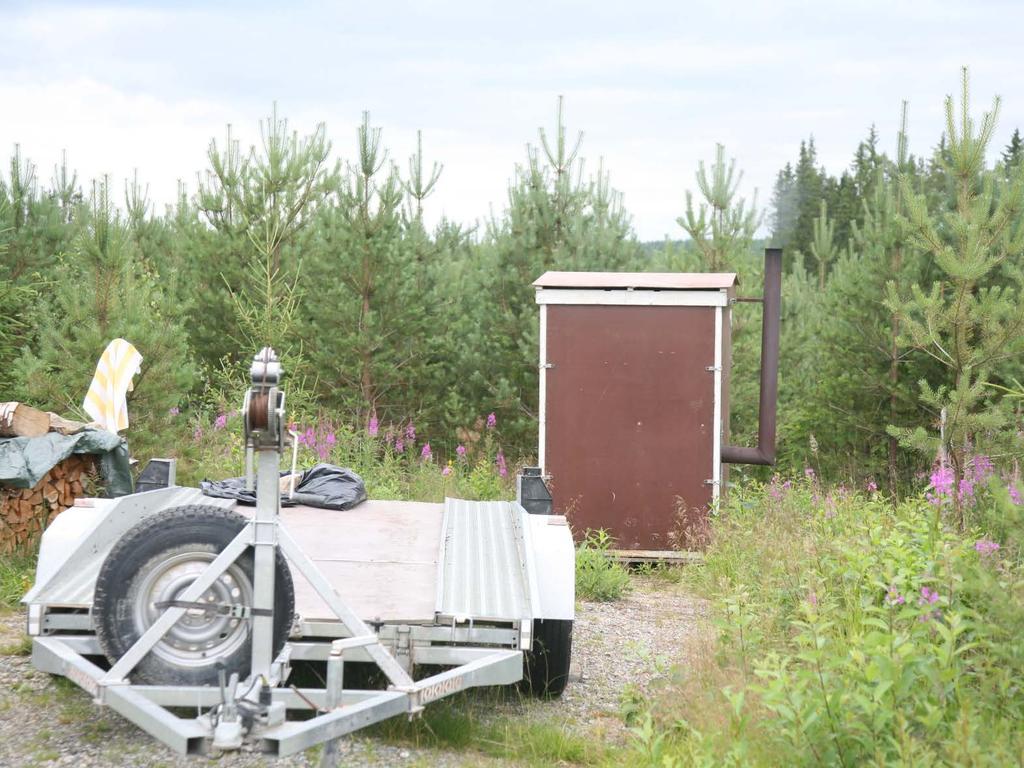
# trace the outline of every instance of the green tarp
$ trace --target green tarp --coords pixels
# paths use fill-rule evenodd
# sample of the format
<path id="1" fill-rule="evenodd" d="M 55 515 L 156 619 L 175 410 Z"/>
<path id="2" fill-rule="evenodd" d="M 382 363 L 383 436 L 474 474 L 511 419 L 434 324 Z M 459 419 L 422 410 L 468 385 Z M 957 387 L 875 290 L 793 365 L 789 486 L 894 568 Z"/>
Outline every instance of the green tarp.
<path id="1" fill-rule="evenodd" d="M 123 496 L 133 492 L 133 483 L 130 469 L 127 445 L 121 437 L 109 431 L 88 428 L 76 434 L 66 435 L 54 432 L 35 438 L 19 437 L 0 440 L 0 485 L 18 488 L 33 488 L 57 464 L 73 454 L 94 454 L 99 456 L 101 473 L 104 480 L 107 497 Z"/>

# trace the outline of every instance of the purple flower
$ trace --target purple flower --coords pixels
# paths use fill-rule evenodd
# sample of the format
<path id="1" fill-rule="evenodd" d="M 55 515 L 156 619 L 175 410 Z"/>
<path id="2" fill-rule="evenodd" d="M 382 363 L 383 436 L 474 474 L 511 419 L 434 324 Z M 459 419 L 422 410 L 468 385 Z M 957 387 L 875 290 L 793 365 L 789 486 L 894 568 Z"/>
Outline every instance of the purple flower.
<path id="1" fill-rule="evenodd" d="M 813 590 L 808 592 L 807 598 L 807 602 L 812 606 L 816 607 L 818 604 L 818 599 L 816 594 Z"/>
<path id="2" fill-rule="evenodd" d="M 806 478 L 813 480 L 815 477 L 815 470 L 811 467 L 807 466 L 804 472 Z"/>
<path id="3" fill-rule="evenodd" d="M 886 602 L 891 606 L 903 605 L 905 602 L 905 598 L 900 594 L 895 585 L 890 585 L 886 598 Z"/>
<path id="4" fill-rule="evenodd" d="M 452 467 L 447 465 L 441 470 L 441 475 L 445 477 L 451 475 L 452 471 Z"/>
<path id="5" fill-rule="evenodd" d="M 467 450 L 464 444 L 459 444 L 456 449 L 456 454 L 460 459 L 464 459 L 466 455 Z"/>
<path id="6" fill-rule="evenodd" d="M 421 460 L 425 462 L 429 462 L 432 458 L 432 453 L 429 441 L 423 445 L 421 452 Z"/>
<path id="7" fill-rule="evenodd" d="M 414 442 L 416 438 L 416 432 L 414 424 L 411 421 L 407 426 L 405 430 L 405 436 L 410 442 Z"/>
<path id="8" fill-rule="evenodd" d="M 975 550 L 982 556 L 987 556 L 992 554 L 1000 549 L 1000 545 L 996 542 L 990 540 L 982 539 L 976 542 L 974 546 Z"/>
<path id="9" fill-rule="evenodd" d="M 176 416 L 180 414 L 180 409 L 178 406 L 174 406 L 169 409 L 168 413 L 171 417 Z"/>
<path id="10" fill-rule="evenodd" d="M 367 432 L 369 436 L 374 437 L 378 435 L 379 428 L 379 424 L 377 416 L 375 410 L 370 418 L 367 428 Z"/>
<path id="11" fill-rule="evenodd" d="M 228 417 L 226 413 L 220 413 L 216 419 L 214 423 L 214 428 L 218 431 L 226 427 Z"/>
<path id="12" fill-rule="evenodd" d="M 1007 488 L 1011 499 L 1014 504 L 1019 506 L 1022 502 L 1022 500 L 1020 492 L 1014 483 L 1010 483 Z"/>
<path id="13" fill-rule="evenodd" d="M 327 446 L 334 446 L 336 443 L 336 437 L 333 431 L 326 434 L 325 442 Z"/>
<path id="14" fill-rule="evenodd" d="M 310 427 L 306 429 L 306 430 L 303 436 L 306 445 L 312 447 L 316 445 L 316 437 L 314 429 Z"/>
<path id="15" fill-rule="evenodd" d="M 496 457 L 497 470 L 500 477 L 506 477 L 508 473 L 505 457 L 502 451 L 498 450 Z"/>
<path id="16" fill-rule="evenodd" d="M 931 605 L 937 602 L 939 599 L 938 593 L 926 586 L 921 588 L 920 597 L 918 601 L 918 605 Z"/>
<path id="17" fill-rule="evenodd" d="M 953 493 L 954 475 L 953 470 L 949 467 L 940 466 L 931 474 L 929 489 L 934 490 L 934 493 L 926 492 L 926 497 L 933 505 L 938 506 L 952 499 Z"/>
<path id="18" fill-rule="evenodd" d="M 989 457 L 980 454 L 973 457 L 972 463 L 973 473 L 973 479 L 975 483 L 983 483 L 993 474 L 994 468 L 993 463 Z"/>
<path id="19" fill-rule="evenodd" d="M 974 482 L 969 478 L 965 477 L 960 480 L 958 494 L 961 503 L 972 501 L 974 497 Z"/>
<path id="20" fill-rule="evenodd" d="M 487 429 L 494 429 L 496 426 L 496 416 L 494 412 L 488 414 L 486 421 L 486 425 Z"/>
<path id="21" fill-rule="evenodd" d="M 878 487 L 875 481 L 871 479 L 868 483 L 866 487 L 868 492 L 873 493 L 877 492 Z"/>
<path id="22" fill-rule="evenodd" d="M 782 485 L 782 490 L 787 491 L 792 487 L 792 483 L 791 481 L 787 479 Z"/>
<path id="23" fill-rule="evenodd" d="M 394 446 L 396 453 L 403 453 L 405 448 L 404 442 L 401 437 L 396 439 Z"/>

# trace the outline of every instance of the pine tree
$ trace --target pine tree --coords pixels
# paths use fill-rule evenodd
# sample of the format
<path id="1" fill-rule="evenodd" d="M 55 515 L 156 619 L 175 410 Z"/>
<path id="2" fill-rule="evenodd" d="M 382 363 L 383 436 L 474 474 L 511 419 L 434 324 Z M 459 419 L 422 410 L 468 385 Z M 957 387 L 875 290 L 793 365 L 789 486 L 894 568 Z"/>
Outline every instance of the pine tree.
<path id="1" fill-rule="evenodd" d="M 81 405 L 99 358 L 109 341 L 120 336 L 134 344 L 144 357 L 141 374 L 135 377 L 135 389 L 129 396 L 132 442 L 146 454 L 160 433 L 149 429 L 187 394 L 194 381 L 195 371 L 189 357 L 185 332 L 174 303 L 167 301 L 154 274 L 145 268 L 123 222 L 110 201 L 108 180 L 94 184 L 87 212 L 83 213 L 84 227 L 61 265 L 67 276 L 55 284 L 38 331 L 38 348 L 24 351 L 14 369 L 27 400 L 37 406 L 63 413 L 81 414 Z"/>
<path id="2" fill-rule="evenodd" d="M 1006 418 L 987 386 L 996 363 L 1024 352 L 1024 303 L 1019 300 L 1024 287 L 1024 274 L 1017 267 L 1009 271 L 1009 285 L 999 285 L 992 279 L 999 268 L 1024 254 L 1024 229 L 1017 225 L 1024 210 L 1024 168 L 1018 168 L 1007 182 L 985 166 L 985 153 L 991 141 L 1000 105 L 998 97 L 977 126 L 969 113 L 969 83 L 967 69 L 963 69 L 959 115 L 951 95 L 945 102 L 948 157 L 944 167 L 955 191 L 951 206 L 929 207 L 928 199 L 914 190 L 905 175 L 900 181 L 913 241 L 932 258 L 940 275 L 931 285 L 912 284 L 909 295 L 902 295 L 891 285 L 888 300 L 891 311 L 903 313 L 903 339 L 932 357 L 946 369 L 946 376 L 932 383 L 921 381 L 921 402 L 936 416 L 943 412 L 944 442 L 920 425 L 915 428 L 892 428 L 892 433 L 907 445 L 932 455 L 947 456 L 958 488 L 971 445 L 1000 431 Z M 965 524 L 959 494 L 953 496 L 958 523 Z"/>
<path id="3" fill-rule="evenodd" d="M 834 261 L 838 252 L 834 242 L 834 236 L 835 226 L 833 221 L 829 219 L 826 201 L 821 200 L 819 206 L 819 215 L 813 222 L 813 238 L 810 245 L 810 250 L 817 263 L 818 287 L 820 291 L 824 291 L 826 279 L 830 263 Z"/>
<path id="4" fill-rule="evenodd" d="M 788 249 L 794 233 L 798 208 L 795 189 L 795 175 L 791 164 L 787 163 L 777 175 L 773 190 L 771 202 L 772 240 L 773 245 L 780 248 Z"/>
<path id="5" fill-rule="evenodd" d="M 703 161 L 698 162 L 697 185 L 703 200 L 695 213 L 693 194 L 687 189 L 685 216 L 677 218 L 677 222 L 691 238 L 702 256 L 706 270 L 717 272 L 735 268 L 738 257 L 749 253 L 754 234 L 761 221 L 757 208 L 756 189 L 749 209 L 742 198 L 736 198 L 743 174 L 736 174 L 736 162 L 733 158 L 726 164 L 724 145 L 717 144 L 716 156 L 709 173 Z"/>

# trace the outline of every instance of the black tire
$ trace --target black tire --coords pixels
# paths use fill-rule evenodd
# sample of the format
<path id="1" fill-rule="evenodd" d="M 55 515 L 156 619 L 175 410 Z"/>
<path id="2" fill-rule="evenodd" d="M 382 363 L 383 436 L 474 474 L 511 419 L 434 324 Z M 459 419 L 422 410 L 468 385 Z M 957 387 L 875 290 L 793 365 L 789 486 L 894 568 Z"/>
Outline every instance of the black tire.
<path id="1" fill-rule="evenodd" d="M 154 603 L 173 599 L 191 584 L 202 569 L 235 538 L 246 522 L 246 518 L 230 510 L 210 506 L 190 505 L 167 509 L 140 522 L 121 537 L 104 562 L 97 579 L 92 612 L 97 640 L 112 665 L 131 647 L 162 612 Z M 131 674 L 132 682 L 159 685 L 212 685 L 218 683 L 217 662 L 223 660 L 228 675 L 236 671 L 243 680 L 251 669 L 251 620 L 188 611 L 142 660 Z M 205 596 L 212 602 L 252 606 L 254 558 L 250 547 L 227 570 Z M 275 657 L 287 639 L 294 613 L 294 587 L 287 563 L 279 550 L 275 579 L 273 650 Z"/>
<path id="2" fill-rule="evenodd" d="M 532 695 L 541 698 L 559 697 L 563 692 L 568 682 L 570 669 L 573 620 L 545 620 L 541 619 L 533 621 L 533 640 L 530 652 L 524 654 L 524 684 Z"/>

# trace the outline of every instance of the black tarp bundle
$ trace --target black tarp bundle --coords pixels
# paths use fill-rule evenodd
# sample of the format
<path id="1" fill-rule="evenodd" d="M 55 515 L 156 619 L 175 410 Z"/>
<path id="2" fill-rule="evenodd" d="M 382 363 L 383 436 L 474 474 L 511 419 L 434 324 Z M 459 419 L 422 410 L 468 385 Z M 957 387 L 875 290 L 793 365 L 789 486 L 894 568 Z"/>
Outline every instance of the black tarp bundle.
<path id="1" fill-rule="evenodd" d="M 324 463 L 319 463 L 303 472 L 296 482 L 294 496 L 290 499 L 287 492 L 281 492 L 281 506 L 303 505 L 334 510 L 347 510 L 367 499 L 365 485 L 361 477 L 351 470 Z M 235 499 L 243 504 L 256 505 L 256 492 L 245 488 L 245 478 L 231 478 L 225 480 L 215 481 L 203 480 L 200 485 L 203 494 L 213 497 Z M 280 475 L 284 477 L 291 473 L 285 472 Z"/>
<path id="2" fill-rule="evenodd" d="M 113 498 L 133 493 L 133 486 L 127 446 L 123 438 L 114 433 L 100 429 L 88 428 L 69 436 L 54 431 L 38 437 L 17 437 L 0 440 L 0 484 L 16 488 L 34 488 L 52 468 L 72 454 L 94 454 L 99 456 L 101 474 L 104 480 L 105 496 Z"/>

